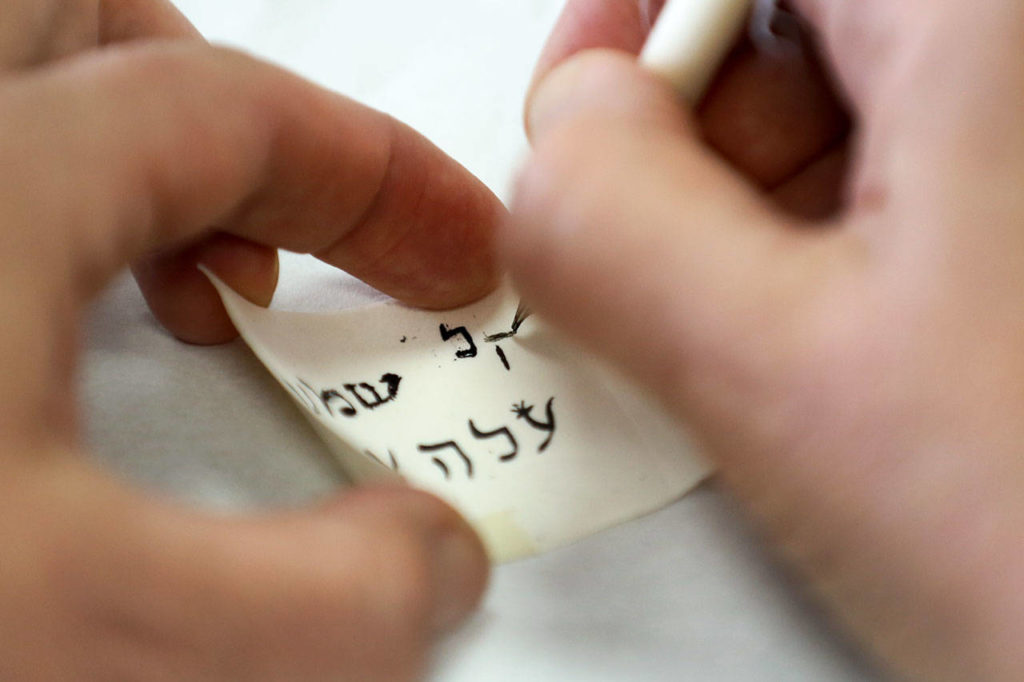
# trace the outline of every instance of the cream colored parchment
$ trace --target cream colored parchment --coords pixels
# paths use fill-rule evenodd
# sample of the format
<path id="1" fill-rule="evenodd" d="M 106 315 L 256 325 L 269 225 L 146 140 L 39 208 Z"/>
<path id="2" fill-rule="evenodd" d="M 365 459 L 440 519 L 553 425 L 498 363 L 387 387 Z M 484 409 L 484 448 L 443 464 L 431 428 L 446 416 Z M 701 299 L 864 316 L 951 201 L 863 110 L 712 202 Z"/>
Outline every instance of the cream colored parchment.
<path id="1" fill-rule="evenodd" d="M 529 318 L 514 337 L 494 338 L 509 331 L 518 300 L 508 287 L 466 308 L 442 312 L 421 311 L 390 303 L 330 314 L 279 311 L 253 305 L 211 275 L 233 321 L 248 345 L 298 405 L 355 483 L 396 476 L 451 503 L 476 527 L 496 563 L 550 550 L 662 507 L 691 490 L 710 470 L 670 419 L 651 400 L 593 356 L 567 342 L 536 318 Z"/>

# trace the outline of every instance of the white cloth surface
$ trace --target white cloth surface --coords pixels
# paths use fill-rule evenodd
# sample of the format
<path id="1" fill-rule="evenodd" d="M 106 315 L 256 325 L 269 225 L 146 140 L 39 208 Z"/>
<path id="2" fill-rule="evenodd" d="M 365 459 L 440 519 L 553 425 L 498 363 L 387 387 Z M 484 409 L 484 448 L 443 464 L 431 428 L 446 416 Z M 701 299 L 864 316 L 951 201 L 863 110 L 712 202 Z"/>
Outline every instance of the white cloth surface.
<path id="1" fill-rule="evenodd" d="M 498 568 L 481 612 L 462 630 L 438 647 L 429 679 L 436 682 L 738 680 L 877 680 L 881 677 L 834 634 L 712 484 L 665 510 L 551 554 Z M 412 124 L 506 198 L 518 161 L 527 151 L 521 127 L 521 104 L 534 60 L 561 7 L 561 0 L 290 0 L 178 0 L 179 7 L 214 41 L 239 46 Z M 127 275 L 105 292 L 88 317 L 82 389 L 91 445 L 99 460 L 127 477 L 208 509 L 229 512 L 300 505 L 330 495 L 342 483 L 319 441 L 282 391 L 240 342 L 212 349 L 180 345 L 157 327 Z M 327 310 L 357 305 L 380 296 L 349 278 L 306 258 L 285 256 L 276 304 L 288 309 Z"/>

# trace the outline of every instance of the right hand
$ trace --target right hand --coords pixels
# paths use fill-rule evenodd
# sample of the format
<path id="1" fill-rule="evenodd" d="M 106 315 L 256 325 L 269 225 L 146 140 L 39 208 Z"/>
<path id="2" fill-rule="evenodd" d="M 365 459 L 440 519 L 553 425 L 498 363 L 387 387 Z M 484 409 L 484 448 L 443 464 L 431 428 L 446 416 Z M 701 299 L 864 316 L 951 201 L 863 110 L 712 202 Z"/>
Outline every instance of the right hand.
<path id="1" fill-rule="evenodd" d="M 571 0 L 543 59 L 527 114 L 534 153 L 520 180 L 504 251 L 524 296 L 536 311 L 645 380 L 704 443 L 723 480 L 845 627 L 901 674 L 932 680 L 1024 680 L 1024 224 L 1024 4 L 1017 0 L 791 0 L 813 31 L 842 94 L 833 93 L 810 51 L 775 61 L 747 48 L 736 53 L 696 116 L 682 109 L 668 86 L 638 67 L 633 56 L 647 35 L 641 0 Z M 840 101 L 848 102 L 856 127 L 849 138 Z"/>

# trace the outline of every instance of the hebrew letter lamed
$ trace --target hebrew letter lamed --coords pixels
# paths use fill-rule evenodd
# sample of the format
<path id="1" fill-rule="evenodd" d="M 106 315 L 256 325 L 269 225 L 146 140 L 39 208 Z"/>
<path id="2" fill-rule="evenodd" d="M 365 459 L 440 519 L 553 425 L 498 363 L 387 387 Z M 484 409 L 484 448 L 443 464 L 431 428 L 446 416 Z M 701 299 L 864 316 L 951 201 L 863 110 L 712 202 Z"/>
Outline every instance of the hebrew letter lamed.
<path id="1" fill-rule="evenodd" d="M 469 427 L 474 437 L 481 440 L 493 438 L 502 435 L 506 437 L 510 443 L 511 447 L 511 451 L 498 457 L 502 461 L 509 461 L 515 458 L 518 452 L 518 444 L 515 438 L 507 427 L 503 427 L 493 431 L 482 431 L 477 428 L 473 420 L 469 420 Z"/>
<path id="2" fill-rule="evenodd" d="M 461 349 L 456 351 L 456 357 L 462 359 L 475 357 L 477 354 L 477 347 L 472 337 L 464 325 L 450 330 L 443 322 L 440 326 L 440 332 L 442 340 L 447 341 L 456 336 L 462 336 L 468 344 L 468 348 Z"/>

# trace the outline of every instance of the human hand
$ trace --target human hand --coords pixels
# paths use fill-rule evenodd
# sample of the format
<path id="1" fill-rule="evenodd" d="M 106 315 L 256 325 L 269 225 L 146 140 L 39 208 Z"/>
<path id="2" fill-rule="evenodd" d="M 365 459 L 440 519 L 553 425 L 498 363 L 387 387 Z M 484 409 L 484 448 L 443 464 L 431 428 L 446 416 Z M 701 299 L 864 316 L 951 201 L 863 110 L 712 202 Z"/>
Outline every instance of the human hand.
<path id="1" fill-rule="evenodd" d="M 0 678 L 7 680 L 408 680 L 418 675 L 432 637 L 460 621 L 481 597 L 487 566 L 478 538 L 452 510 L 430 496 L 399 488 L 357 491 L 312 510 L 251 519 L 210 518 L 140 494 L 93 470 L 84 461 L 73 395 L 77 317 L 85 302 L 126 263 L 137 262 L 140 282 L 157 316 L 178 336 L 195 342 L 222 342 L 235 334 L 213 291 L 192 266 L 200 260 L 252 300 L 267 302 L 275 285 L 276 247 L 311 252 L 416 305 L 447 306 L 481 296 L 495 281 L 490 234 L 504 210 L 490 192 L 430 144 L 401 124 L 252 59 L 206 45 L 173 6 L 156 0 L 56 1 L 5 2 L 0 31 L 0 146 L 2 150 L 0 307 L 5 323 L 0 334 L 0 457 L 3 463 L 0 495 Z"/>
<path id="2" fill-rule="evenodd" d="M 843 95 L 836 98 L 805 48 L 765 58 L 748 46 L 736 52 L 695 117 L 680 109 L 672 93 L 622 52 L 599 50 L 565 59 L 586 46 L 637 52 L 649 27 L 639 0 L 571 0 L 543 59 L 526 118 L 535 150 L 521 177 L 503 247 L 524 296 L 535 310 L 641 377 L 694 430 L 721 471 L 721 478 L 842 623 L 897 671 L 910 677 L 956 680 L 1024 679 L 1024 538 L 1024 392 L 1024 128 L 1024 52 L 1020 51 L 1024 8 L 1017 0 L 926 2 L 879 0 L 794 0 L 791 4 L 812 28 Z M 840 101 L 846 101 L 856 123 L 849 137 Z"/>

